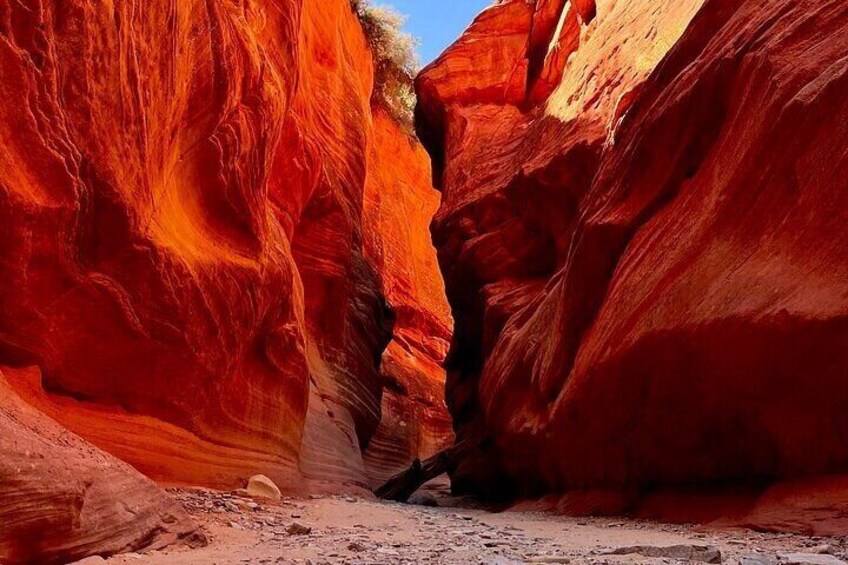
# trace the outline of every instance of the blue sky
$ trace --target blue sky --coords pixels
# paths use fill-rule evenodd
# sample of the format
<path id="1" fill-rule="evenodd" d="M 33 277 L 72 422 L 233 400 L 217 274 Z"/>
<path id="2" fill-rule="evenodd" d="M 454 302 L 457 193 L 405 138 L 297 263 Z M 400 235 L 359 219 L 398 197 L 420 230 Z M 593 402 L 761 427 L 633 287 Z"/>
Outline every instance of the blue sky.
<path id="1" fill-rule="evenodd" d="M 421 43 L 419 50 L 422 65 L 426 65 L 434 59 L 460 35 L 482 9 L 491 4 L 492 0 L 374 0 L 372 4 L 393 6 L 400 12 L 408 16 L 406 27 L 409 32 L 420 39 Z"/>

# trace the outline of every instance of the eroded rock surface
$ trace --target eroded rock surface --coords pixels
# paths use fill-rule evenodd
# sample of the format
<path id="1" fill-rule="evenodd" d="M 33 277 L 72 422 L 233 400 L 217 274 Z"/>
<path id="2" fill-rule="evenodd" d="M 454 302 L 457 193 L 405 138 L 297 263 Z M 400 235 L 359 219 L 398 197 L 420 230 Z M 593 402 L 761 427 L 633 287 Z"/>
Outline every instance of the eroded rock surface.
<path id="1" fill-rule="evenodd" d="M 62 427 L 20 399 L 8 385 L 6 370 L 0 372 L 0 521 L 0 562 L 7 564 L 29 563 L 62 564 L 96 553 L 107 556 L 119 552 L 162 547 L 178 540 L 202 542 L 197 526 L 178 502 L 132 468 L 98 449 Z"/>
<path id="2" fill-rule="evenodd" d="M 616 0 L 589 2 L 514 1 L 501 2 L 482 13 L 463 38 L 419 76 L 419 129 L 430 150 L 444 198 L 433 229 L 457 326 L 448 363 L 448 403 L 462 439 L 475 437 L 480 447 L 454 474 L 455 485 L 493 497 L 593 489 L 599 492 L 768 480 L 848 471 L 848 391 L 848 222 L 845 187 L 848 134 L 848 5 L 838 0 L 802 4 L 786 0 L 747 2 L 720 0 L 645 3 Z M 760 527 L 826 531 L 844 515 L 844 496 L 794 498 L 785 511 L 757 512 L 755 499 L 734 512 L 762 519 Z M 630 504 L 611 504 L 619 512 Z"/>
<path id="3" fill-rule="evenodd" d="M 283 486 L 297 486 L 301 479 L 367 485 L 361 452 L 379 425 L 384 382 L 377 366 L 397 316 L 402 328 L 394 342 L 424 351 L 407 381 L 426 390 L 409 395 L 432 406 L 427 412 L 438 434 L 445 434 L 446 417 L 435 396 L 450 323 L 431 244 L 419 231 L 436 207 L 426 172 L 427 156 L 388 118 L 372 113 L 373 63 L 361 26 L 346 0 L 257 4 L 160 1 L 114 5 L 78 0 L 64 3 L 0 2 L 0 55 L 3 64 L 0 173 L 0 272 L 0 360 L 10 365 L 37 367 L 41 374 L 19 385 L 64 424 L 159 480 L 229 487 L 259 471 Z M 415 444 L 439 440 L 416 430 Z M 393 245 L 391 258 L 374 257 Z M 398 302 L 393 314 L 385 296 Z M 395 174 L 399 160 L 410 164 Z M 407 267 L 403 253 L 416 256 Z M 400 155 L 395 143 L 409 146 Z"/>
<path id="4" fill-rule="evenodd" d="M 373 487 L 405 467 L 414 459 L 424 459 L 453 443 L 453 431 L 444 400 L 445 373 L 443 365 L 452 329 L 452 320 L 428 226 L 438 206 L 439 198 L 430 181 L 429 159 L 420 144 L 405 134 L 383 110 L 375 107 L 375 132 L 369 155 L 369 173 L 365 188 L 364 232 L 366 256 L 380 274 L 381 286 L 395 314 L 393 338 L 383 356 L 381 370 L 385 386 L 382 404 L 382 418 L 365 454 L 366 468 Z"/>
<path id="5" fill-rule="evenodd" d="M 62 425 L 158 481 L 222 488 L 243 487 L 250 476 L 265 474 L 284 491 L 369 487 L 369 472 L 385 473 L 450 441 L 450 428 L 440 392 L 450 321 L 433 249 L 424 230 L 436 206 L 424 151 L 372 105 L 374 69 L 370 47 L 348 0 L 281 0 L 270 2 L 155 0 L 151 2 L 0 0 L 0 365 L 10 366 L 9 386 L 21 398 Z M 380 424 L 384 411 L 391 422 L 409 422 L 406 430 Z M 85 480 L 70 470 L 68 485 Z M 391 341 L 383 373 L 379 362 Z M 367 469 L 362 451 L 372 445 Z"/>

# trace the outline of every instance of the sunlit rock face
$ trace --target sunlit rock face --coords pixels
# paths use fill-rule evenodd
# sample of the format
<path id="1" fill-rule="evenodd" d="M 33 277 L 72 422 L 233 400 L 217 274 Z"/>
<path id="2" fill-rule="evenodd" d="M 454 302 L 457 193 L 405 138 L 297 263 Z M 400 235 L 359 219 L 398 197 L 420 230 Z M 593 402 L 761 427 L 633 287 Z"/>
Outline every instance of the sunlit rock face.
<path id="1" fill-rule="evenodd" d="M 439 203 L 439 196 L 430 182 L 430 163 L 426 153 L 419 143 L 405 133 L 379 106 L 374 111 L 374 134 L 369 147 L 369 172 L 366 180 L 363 228 L 366 256 L 380 274 L 381 286 L 395 314 L 393 338 L 383 356 L 381 368 L 384 387 L 381 422 L 365 453 L 365 463 L 372 486 L 378 486 L 393 474 L 407 467 L 414 458 L 423 459 L 452 444 L 453 434 L 444 399 L 445 372 L 443 366 L 451 334 L 452 323 L 443 283 L 428 227 Z"/>
<path id="2" fill-rule="evenodd" d="M 372 110 L 373 62 L 367 40 L 348 0 L 276 0 L 269 2 L 162 0 L 125 2 L 0 0 L 0 365 L 22 369 L 35 378 L 8 377 L 10 390 L 67 428 L 160 482 L 234 488 L 257 472 L 271 477 L 283 490 L 369 486 L 370 481 L 362 453 L 370 443 L 392 453 L 371 457 L 379 472 L 451 440 L 440 392 L 444 378 L 440 368 L 450 325 L 444 293 L 425 227 L 436 207 L 426 154 L 386 116 Z M 377 431 L 386 402 L 392 418 L 411 422 L 407 432 Z M 380 360 L 391 341 L 390 366 L 381 375 Z"/>
<path id="3" fill-rule="evenodd" d="M 719 0 L 642 3 L 622 0 L 587 2 L 501 2 L 483 12 L 463 37 L 417 79 L 419 131 L 432 155 L 443 198 L 433 229 L 457 325 L 448 364 L 447 400 L 460 437 L 476 437 L 480 446 L 453 475 L 456 486 L 495 497 L 586 489 L 632 489 L 758 481 L 848 471 L 848 229 L 845 186 L 848 136 L 848 5 L 839 0 L 803 4 L 787 0 L 748 2 Z"/>

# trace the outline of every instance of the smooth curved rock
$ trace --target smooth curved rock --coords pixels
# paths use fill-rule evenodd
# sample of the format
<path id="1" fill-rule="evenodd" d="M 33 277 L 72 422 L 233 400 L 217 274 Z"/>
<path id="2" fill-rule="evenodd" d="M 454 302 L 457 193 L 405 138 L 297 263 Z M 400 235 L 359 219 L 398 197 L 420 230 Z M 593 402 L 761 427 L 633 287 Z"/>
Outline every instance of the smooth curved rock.
<path id="1" fill-rule="evenodd" d="M 524 9 L 504 1 L 484 12 L 465 37 L 418 77 L 419 129 L 434 159 L 444 198 L 433 229 L 457 326 L 448 363 L 447 400 L 461 439 L 475 438 L 480 447 L 454 473 L 454 486 L 488 495 L 532 495 L 576 489 L 636 489 L 754 482 L 848 471 L 848 435 L 833 430 L 848 429 L 848 346 L 848 240 L 844 180 L 848 165 L 845 91 L 848 77 L 848 6 L 837 0 L 805 5 L 785 0 L 750 3 L 721 0 L 652 3 L 597 0 L 593 19 L 580 21 L 579 40 L 564 64 L 560 81 L 545 100 L 535 103 L 532 88 L 504 87 L 515 61 L 474 74 L 490 58 L 488 52 L 520 54 L 520 29 L 527 29 Z M 549 19 L 549 2 L 523 3 L 527 10 Z M 544 45 L 528 32 L 527 45 Z M 482 29 L 490 43 L 474 40 Z M 509 22 L 499 35 L 499 17 Z"/>
<path id="2" fill-rule="evenodd" d="M 255 475 L 248 480 L 246 491 L 248 495 L 253 497 L 268 498 L 274 500 L 281 500 L 281 491 L 273 481 L 264 475 Z"/>
<path id="3" fill-rule="evenodd" d="M 370 254 L 366 186 L 392 187 L 383 208 L 407 206 L 398 187 L 408 182 L 391 155 L 382 155 L 399 136 L 397 125 L 371 111 L 374 65 L 362 27 L 347 0 L 257 3 L 159 0 L 110 3 L 81 0 L 58 2 L 0 0 L 0 363 L 29 370 L 12 387 L 60 423 L 157 480 L 224 488 L 240 487 L 248 477 L 263 472 L 284 490 L 340 485 L 367 487 L 370 480 L 361 455 L 380 423 L 386 377 L 378 370 L 382 354 L 391 339 L 395 315 L 386 299 L 399 281 L 427 282 L 398 304 L 408 313 L 420 308 L 424 321 L 406 322 L 404 343 L 415 349 L 408 378 L 417 388 L 394 409 L 397 419 L 413 419 L 420 403 L 429 422 L 396 441 L 425 446 L 449 434 L 446 413 L 438 401 L 447 312 L 431 246 L 411 230 L 392 232 L 430 269 L 424 278 L 398 261 L 379 262 Z M 426 155 L 412 143 L 413 171 L 426 170 Z M 428 175 L 414 172 L 415 195 L 429 191 Z M 428 223 L 434 204 L 413 211 L 417 226 Z M 403 447 L 407 464 L 419 447 Z"/>
<path id="4" fill-rule="evenodd" d="M 202 542 L 196 526 L 179 504 L 135 470 L 69 432 L 19 398 L 8 385 L 8 378 L 14 378 L 13 373 L 4 368 L 0 373 L 0 518 L 0 562 L 12 565 L 21 563 L 62 564 L 93 554 L 108 556 L 120 552 L 157 548 L 179 540 Z"/>
<path id="5" fill-rule="evenodd" d="M 374 136 L 369 149 L 369 171 L 365 186 L 364 231 L 366 256 L 380 274 L 381 286 L 396 316 L 392 340 L 382 357 L 381 373 L 385 386 L 382 403 L 382 419 L 364 455 L 371 487 L 377 486 L 416 459 L 426 459 L 453 443 L 453 432 L 444 399 L 445 372 L 443 366 L 452 328 L 452 320 L 428 227 L 438 206 L 439 195 L 432 187 L 429 162 L 426 153 L 417 141 L 405 134 L 382 109 L 374 107 Z"/>
<path id="6" fill-rule="evenodd" d="M 442 285 L 425 228 L 436 206 L 423 150 L 372 104 L 374 73 L 371 50 L 348 0 L 282 0 L 271 2 L 155 0 L 151 2 L 0 0 L 0 365 L 13 367 L 0 399 L 43 414 L 159 482 L 232 489 L 260 473 L 284 490 L 368 488 L 372 479 L 450 442 L 451 432 L 441 393 L 449 318 Z M 22 483 L 0 480 L 3 549 L 14 559 L 61 559 L 140 548 L 183 533 L 183 518 L 150 483 L 87 444 L 43 448 L 61 471 L 54 477 L 26 476 Z M 382 373 L 379 366 L 397 317 L 398 329 Z M 8 444 L 15 430 L 0 430 L 0 445 Z M 410 168 L 397 172 L 397 148 Z M 400 433 L 392 430 L 394 422 L 416 422 Z M 16 466 L 17 451 L 0 465 Z M 367 468 L 362 454 L 371 445 Z M 36 504 L 24 500 L 35 490 Z"/>

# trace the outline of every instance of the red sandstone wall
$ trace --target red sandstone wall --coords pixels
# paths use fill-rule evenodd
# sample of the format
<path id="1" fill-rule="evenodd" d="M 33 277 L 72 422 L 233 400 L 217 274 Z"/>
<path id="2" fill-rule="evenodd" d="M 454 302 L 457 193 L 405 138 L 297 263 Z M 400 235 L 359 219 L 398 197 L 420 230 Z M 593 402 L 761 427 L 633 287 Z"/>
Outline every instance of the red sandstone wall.
<path id="1" fill-rule="evenodd" d="M 784 0 L 638 3 L 614 0 L 574 3 L 515 1 L 486 9 L 461 40 L 419 76 L 419 129 L 433 157 L 444 198 L 433 228 L 457 328 L 448 362 L 448 403 L 461 437 L 482 437 L 481 447 L 455 472 L 455 485 L 494 496 L 588 489 L 631 489 L 795 477 L 848 471 L 848 363 L 848 248 L 845 186 L 848 133 L 848 5 L 838 0 L 805 4 Z"/>
<path id="2" fill-rule="evenodd" d="M 363 31 L 347 0 L 276 0 L 269 2 L 156 0 L 107 3 L 90 1 L 0 1 L 0 366 L 19 368 L 7 373 L 10 390 L 75 433 L 160 482 L 231 488 L 260 471 L 287 489 L 366 487 L 373 476 L 449 441 L 449 424 L 440 396 L 449 319 L 433 250 L 423 229 L 435 208 L 424 152 L 383 115 L 372 113 L 373 64 Z M 405 432 L 379 426 L 384 408 L 394 420 L 423 420 Z M 378 368 L 396 317 L 399 327 L 383 375 Z M 47 503 L 26 527 L 37 528 L 51 520 Z M 118 534 L 86 545 L 89 550 L 113 547 Z M 69 468 L 69 484 L 83 479 L 84 464 Z M 29 490 L 40 477 L 26 472 L 19 480 Z M 393 178 L 397 162 L 408 159 L 410 165 Z M 361 452 L 373 445 L 367 469 Z M 394 227 L 389 237 L 369 231 Z M 0 448 L 12 439 L 0 433 Z"/>
<path id="3" fill-rule="evenodd" d="M 286 229 L 269 196 L 282 129 L 296 103 L 297 35 L 302 15 L 294 3 L 280 2 L 275 10 L 249 9 L 237 3 L 171 2 L 105 4 L 86 1 L 33 2 L 2 2 L 0 55 L 3 72 L 0 120 L 3 147 L 0 216 L 1 327 L 3 360 L 7 364 L 40 366 L 44 388 L 57 397 L 75 399 L 82 409 L 101 406 L 79 422 L 78 431 L 157 479 L 227 485 L 243 473 L 272 463 L 279 481 L 295 471 L 307 401 L 308 374 L 303 294 Z M 124 415 L 139 421 L 141 440 L 134 440 L 112 423 Z M 138 457 L 133 447 L 149 436 L 164 456 Z M 225 448 L 247 446 L 235 474 Z M 74 410 L 60 410 L 56 417 L 74 429 Z M 180 434 L 159 431 L 174 425 Z"/>
<path id="4" fill-rule="evenodd" d="M 8 385 L 9 380 L 27 381 L 32 376 L 18 370 L 2 369 L 0 374 L 0 467 L 0 559 L 5 563 L 63 564 L 97 553 L 104 555 L 165 545 L 181 539 L 201 541 L 195 525 L 180 505 L 131 467 L 104 453 L 62 427 L 22 400 Z"/>
<path id="5" fill-rule="evenodd" d="M 414 458 L 425 459 L 451 444 L 454 435 L 444 401 L 445 372 L 443 366 L 452 328 L 452 321 L 428 226 L 439 204 L 439 194 L 431 187 L 429 159 L 420 144 L 402 131 L 382 109 L 374 107 L 374 135 L 369 146 L 369 172 L 365 187 L 365 204 L 363 220 L 366 256 L 380 274 L 381 286 L 395 313 L 393 339 L 383 356 L 381 371 L 384 382 L 381 422 L 365 453 L 365 461 L 372 486 L 378 486 L 395 473 L 405 469 Z"/>

